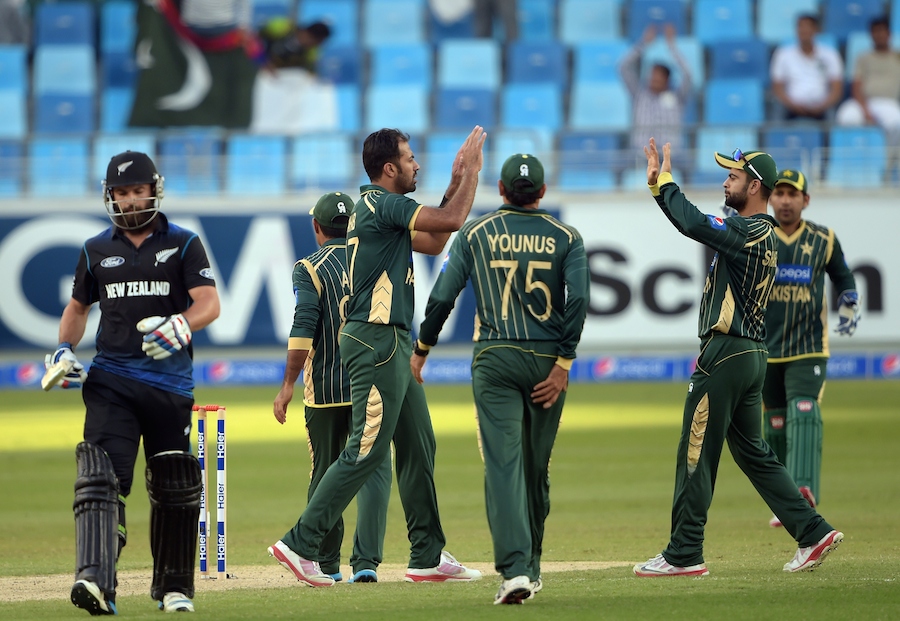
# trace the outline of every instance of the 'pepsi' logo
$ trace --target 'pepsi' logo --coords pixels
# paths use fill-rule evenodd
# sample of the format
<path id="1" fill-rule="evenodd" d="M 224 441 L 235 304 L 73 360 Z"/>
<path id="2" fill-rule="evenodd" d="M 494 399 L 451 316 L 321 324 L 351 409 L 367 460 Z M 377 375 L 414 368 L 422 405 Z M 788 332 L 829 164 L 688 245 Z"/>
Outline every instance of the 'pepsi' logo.
<path id="1" fill-rule="evenodd" d="M 24 386 L 30 385 L 36 383 L 41 377 L 44 370 L 43 365 L 36 363 L 29 362 L 18 365 L 15 370 L 15 381 L 17 385 Z"/>
<path id="2" fill-rule="evenodd" d="M 776 280 L 777 283 L 786 283 L 809 284 L 812 280 L 812 267 L 803 265 L 794 265 L 784 264 L 777 267 Z"/>
<path id="3" fill-rule="evenodd" d="M 900 376 L 900 354 L 888 354 L 883 357 L 881 363 L 881 371 L 883 376 Z"/>
<path id="4" fill-rule="evenodd" d="M 232 373 L 231 364 L 227 361 L 214 361 L 209 366 L 208 373 L 209 381 L 215 383 L 221 383 L 228 380 Z"/>
<path id="5" fill-rule="evenodd" d="M 595 378 L 609 377 L 615 373 L 617 362 L 615 358 L 611 357 L 606 357 L 596 360 L 598 361 L 594 364 L 593 373 Z"/>

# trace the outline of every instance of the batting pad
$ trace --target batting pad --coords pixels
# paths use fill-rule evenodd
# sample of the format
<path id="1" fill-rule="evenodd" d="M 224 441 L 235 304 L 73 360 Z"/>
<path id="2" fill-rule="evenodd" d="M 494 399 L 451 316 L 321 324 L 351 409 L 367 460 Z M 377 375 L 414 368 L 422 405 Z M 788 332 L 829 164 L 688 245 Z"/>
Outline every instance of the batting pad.
<path id="1" fill-rule="evenodd" d="M 778 459 L 782 464 L 786 464 L 787 449 L 786 428 L 787 408 L 777 408 L 764 411 L 764 437 L 766 441 L 772 449 Z"/>
<path id="2" fill-rule="evenodd" d="M 820 478 L 823 431 L 820 409 L 816 399 L 805 397 L 790 400 L 788 404 L 787 423 L 787 459 L 786 466 L 797 485 L 810 487 L 816 499 L 820 500 Z"/>
<path id="3" fill-rule="evenodd" d="M 118 482 L 110 458 L 102 448 L 88 442 L 80 442 L 76 448 L 77 474 L 73 507 L 76 527 L 76 580 L 89 580 L 96 583 L 100 589 L 110 599 L 114 599 L 115 593 L 116 562 L 119 548 L 119 515 Z"/>

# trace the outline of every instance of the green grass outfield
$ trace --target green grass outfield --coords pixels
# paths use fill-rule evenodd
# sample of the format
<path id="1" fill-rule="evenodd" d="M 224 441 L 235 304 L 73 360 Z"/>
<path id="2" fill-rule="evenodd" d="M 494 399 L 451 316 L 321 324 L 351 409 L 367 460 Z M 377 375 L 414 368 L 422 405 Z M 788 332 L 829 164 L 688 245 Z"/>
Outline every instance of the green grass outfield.
<path id="1" fill-rule="evenodd" d="M 416 585 L 396 582 L 373 585 L 340 585 L 332 589 L 289 588 L 206 590 L 198 583 L 197 619 L 392 619 L 601 619 L 836 619 L 899 619 L 900 609 L 900 382 L 830 382 L 823 408 L 825 427 L 822 514 L 846 535 L 844 545 L 816 572 L 789 576 L 780 570 L 796 547 L 786 532 L 767 527 L 770 512 L 725 451 L 706 533 L 705 556 L 711 575 L 701 579 L 636 579 L 628 567 L 547 573 L 543 592 L 522 607 L 490 606 L 498 581 L 494 575 L 472 584 Z M 573 384 L 551 465 L 552 510 L 546 528 L 544 561 L 633 563 L 657 554 L 667 542 L 675 457 L 684 393 L 683 384 Z M 0 392 L 0 584 L 10 585 L 9 577 L 72 573 L 74 559 L 74 533 L 71 509 L 75 445 L 80 439 L 84 411 L 77 391 Z M 218 402 L 228 406 L 228 561 L 235 566 L 271 566 L 277 583 L 283 573 L 264 551 L 294 523 L 305 503 L 309 466 L 300 406 L 291 410 L 284 428 L 270 414 L 274 388 L 198 389 L 197 402 Z M 483 507 L 482 468 L 476 443 L 470 387 L 440 386 L 427 389 L 438 439 L 436 483 L 448 549 L 464 562 L 490 562 L 493 555 Z M 137 477 L 128 512 L 129 540 L 119 569 L 149 571 L 148 505 L 142 482 Z M 55 600 L 11 602 L 13 586 L 0 591 L 0 620 L 87 618 L 67 601 L 67 585 Z M 404 565 L 409 548 L 395 487 L 385 546 L 385 563 Z M 160 614 L 146 594 L 118 597 L 120 615 L 135 619 L 158 619 Z M 347 511 L 348 531 L 353 527 L 354 511 Z"/>

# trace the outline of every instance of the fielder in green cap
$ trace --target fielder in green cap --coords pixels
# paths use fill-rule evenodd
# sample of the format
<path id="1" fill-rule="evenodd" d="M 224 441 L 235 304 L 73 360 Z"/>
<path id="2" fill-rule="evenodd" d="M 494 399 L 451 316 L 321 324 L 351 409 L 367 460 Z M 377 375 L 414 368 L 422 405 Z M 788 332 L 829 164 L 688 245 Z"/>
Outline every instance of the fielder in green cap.
<path id="1" fill-rule="evenodd" d="M 504 204 L 497 210 L 466 223 L 456 236 L 428 301 L 411 365 L 418 382 L 427 356 L 466 282 L 471 281 L 475 292 L 477 309 L 472 383 L 485 468 L 485 501 L 494 547 L 495 567 L 503 579 L 493 603 L 517 604 L 542 588 L 541 554 L 545 520 L 550 511 L 548 467 L 564 403 L 568 375 L 581 334 L 587 311 L 589 279 L 583 239 L 575 228 L 564 224 L 539 207 L 546 190 L 543 165 L 534 155 L 516 154 L 504 161 L 498 188 Z"/>
<path id="2" fill-rule="evenodd" d="M 845 260 L 841 246 L 833 230 L 801 218 L 810 201 L 807 177 L 801 170 L 781 170 L 769 202 L 780 227 L 774 230 L 777 236 L 778 270 L 766 312 L 766 339 L 769 355 L 763 392 L 765 439 L 784 465 L 812 507 L 821 501 L 820 477 L 823 439 L 820 406 L 824 390 L 829 353 L 825 280 L 826 273 L 840 296 L 838 334 L 852 336 L 859 318 L 859 299 L 854 277 Z M 778 517 L 774 515 L 769 523 L 774 527 L 783 526 Z"/>
<path id="3" fill-rule="evenodd" d="M 843 534 L 832 528 L 804 499 L 790 475 L 761 436 L 760 410 L 767 357 L 765 338 L 765 309 L 777 276 L 777 222 L 767 214 L 768 200 L 778 174 L 771 156 L 755 152 L 746 155 L 736 150 L 731 157 L 716 153 L 716 161 L 729 171 L 723 184 L 726 204 L 736 210 L 739 216 L 727 218 L 702 213 L 686 198 L 672 177 L 670 145 L 664 145 L 662 163 L 653 138 L 645 150 L 648 186 L 659 207 L 681 233 L 716 250 L 707 275 L 700 303 L 699 329 L 700 353 L 688 387 L 678 448 L 670 540 L 662 553 L 632 569 L 638 577 L 703 576 L 709 573 L 703 558 L 704 531 L 713 495 L 719 460 L 726 440 L 738 465 L 799 546 L 793 558 L 782 567 L 786 573 L 815 569 L 843 539 Z"/>
<path id="4" fill-rule="evenodd" d="M 346 235 L 349 218 L 355 202 L 350 195 L 340 192 L 330 192 L 321 196 L 311 211 L 316 240 L 320 247 L 317 251 L 296 263 L 293 270 L 293 288 L 295 299 L 294 321 L 290 333 L 286 366 L 282 386 L 274 401 L 273 409 L 276 420 L 284 425 L 297 378 L 303 370 L 303 397 L 308 444 L 312 465 L 308 495 L 310 499 L 329 466 L 338 458 L 348 439 L 351 422 L 351 400 L 349 376 L 342 362 L 337 337 L 344 320 L 344 310 L 349 294 L 346 252 Z M 387 456 L 357 494 L 358 515 L 353 550 L 350 560 L 352 571 L 350 582 L 377 582 L 377 568 L 382 559 L 387 510 L 391 486 L 391 459 Z M 336 581 L 341 580 L 340 555 L 344 532 L 343 520 L 340 516 L 319 545 L 319 561 L 322 572 Z M 294 546 L 296 534 L 292 528 L 282 539 L 283 545 Z"/>

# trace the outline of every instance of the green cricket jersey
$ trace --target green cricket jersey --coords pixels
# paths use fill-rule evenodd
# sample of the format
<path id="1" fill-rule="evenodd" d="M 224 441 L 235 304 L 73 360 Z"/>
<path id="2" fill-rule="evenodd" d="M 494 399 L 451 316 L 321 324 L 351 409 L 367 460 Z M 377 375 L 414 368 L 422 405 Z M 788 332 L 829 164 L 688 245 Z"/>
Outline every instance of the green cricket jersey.
<path id="1" fill-rule="evenodd" d="M 351 404 L 349 376 L 342 363 L 338 343 L 338 333 L 343 323 L 345 310 L 349 296 L 349 281 L 346 269 L 346 243 L 344 239 L 332 239 L 325 242 L 319 250 L 296 263 L 293 270 L 293 285 L 295 297 L 295 313 L 289 341 L 289 349 L 308 349 L 309 353 L 304 368 L 304 404 L 311 407 L 326 407 Z"/>
<path id="2" fill-rule="evenodd" d="M 415 220 L 422 207 L 419 203 L 403 195 L 392 193 L 377 185 L 363 185 L 361 189 L 361 198 L 356 204 L 349 220 L 347 243 L 351 291 L 346 320 L 398 326 L 407 330 L 411 328 L 414 303 L 414 280 L 412 254 L 412 242 Z"/>
<path id="3" fill-rule="evenodd" d="M 856 289 L 855 278 L 846 263 L 839 241 L 832 230 L 809 221 L 801 221 L 799 228 L 790 237 L 780 229 L 776 229 L 778 244 L 778 263 L 777 274 L 766 312 L 767 345 L 770 353 L 769 362 L 785 362 L 801 358 L 828 356 L 827 305 L 824 274 L 828 274 L 837 292 Z"/>
<path id="4" fill-rule="evenodd" d="M 701 340 L 715 332 L 748 338 L 757 341 L 764 341 L 766 305 L 775 281 L 777 262 L 777 221 L 769 215 L 724 218 L 704 214 L 688 201 L 669 173 L 661 173 L 657 185 L 650 188 L 662 210 L 681 233 L 712 248 L 717 251 L 708 272 L 702 295 L 698 331 Z"/>
<path id="5" fill-rule="evenodd" d="M 589 278 L 583 240 L 577 230 L 558 221 L 544 210 L 527 209 L 511 205 L 503 205 L 497 211 L 467 222 L 456 235 L 428 301 L 418 340 L 427 346 L 436 344 L 439 332 L 468 279 L 472 280 L 477 302 L 474 340 L 550 341 L 557 343 L 557 356 L 573 360 L 586 316 L 589 291 Z"/>

